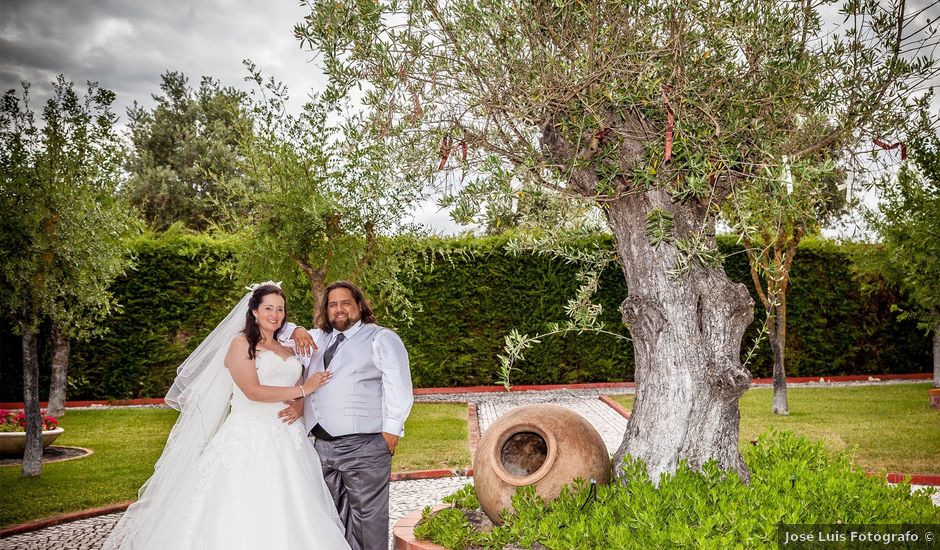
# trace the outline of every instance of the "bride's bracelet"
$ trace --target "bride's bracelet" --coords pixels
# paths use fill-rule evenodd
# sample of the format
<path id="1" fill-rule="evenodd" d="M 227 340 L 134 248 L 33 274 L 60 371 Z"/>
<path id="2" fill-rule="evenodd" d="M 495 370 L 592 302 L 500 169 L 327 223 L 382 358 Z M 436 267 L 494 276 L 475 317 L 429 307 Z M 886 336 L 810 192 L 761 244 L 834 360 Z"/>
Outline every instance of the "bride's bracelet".
<path id="1" fill-rule="evenodd" d="M 301 390 L 301 399 L 305 399 L 306 395 L 305 391 L 302 385 L 298 385 L 297 387 Z"/>

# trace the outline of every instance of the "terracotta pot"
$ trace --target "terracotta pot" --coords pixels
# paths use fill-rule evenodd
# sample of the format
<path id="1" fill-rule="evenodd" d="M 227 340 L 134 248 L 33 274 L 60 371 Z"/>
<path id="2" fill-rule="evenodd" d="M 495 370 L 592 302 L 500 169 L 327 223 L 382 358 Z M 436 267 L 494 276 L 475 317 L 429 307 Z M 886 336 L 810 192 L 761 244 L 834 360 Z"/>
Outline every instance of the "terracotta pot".
<path id="1" fill-rule="evenodd" d="M 610 481 L 610 463 L 606 446 L 595 428 L 585 419 L 569 409 L 554 405 L 539 404 L 519 407 L 500 417 L 486 430 L 481 439 L 474 458 L 474 484 L 477 496 L 483 510 L 494 523 L 503 523 L 500 513 L 503 508 L 512 513 L 511 498 L 519 487 L 534 485 L 538 495 L 547 502 L 557 498 L 564 486 L 572 483 L 575 478 L 594 479 L 601 485 Z"/>
<path id="2" fill-rule="evenodd" d="M 22 456 L 25 450 L 25 446 L 26 436 L 25 432 L 0 432 L 0 455 L 9 456 Z M 42 432 L 43 448 L 48 446 L 65 431 L 63 428 L 59 427 L 52 430 L 45 430 Z"/>

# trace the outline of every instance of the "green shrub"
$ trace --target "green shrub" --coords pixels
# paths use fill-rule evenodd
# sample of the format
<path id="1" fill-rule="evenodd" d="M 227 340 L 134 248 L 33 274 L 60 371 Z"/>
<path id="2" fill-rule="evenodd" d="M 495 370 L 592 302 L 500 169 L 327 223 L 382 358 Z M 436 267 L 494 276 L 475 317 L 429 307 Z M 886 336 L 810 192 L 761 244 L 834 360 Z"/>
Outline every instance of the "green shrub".
<path id="1" fill-rule="evenodd" d="M 413 381 L 417 387 L 441 387 L 495 384 L 497 355 L 502 352 L 506 336 L 513 328 L 532 335 L 544 331 L 548 323 L 565 320 L 564 307 L 577 288 L 575 266 L 544 256 L 532 254 L 515 256 L 506 251 L 504 238 L 431 239 L 415 243 L 414 255 L 424 258 L 414 279 L 405 282 L 413 289 L 413 299 L 421 304 L 423 311 L 410 326 L 397 327 L 410 352 Z M 633 373 L 633 351 L 630 341 L 589 333 L 562 337 L 548 337 L 528 351 L 513 381 L 517 384 L 548 384 L 631 380 Z M 619 304 L 626 296 L 620 268 L 604 272 L 597 301 L 605 308 L 601 317 L 609 329 L 624 335 L 629 334 L 620 317 Z M 607 247 L 611 245 L 610 239 L 601 238 Z"/>
<path id="2" fill-rule="evenodd" d="M 71 385 L 69 399 L 163 396 L 175 376 L 177 367 L 223 318 L 244 292 L 233 279 L 234 245 L 230 240 L 171 231 L 157 236 L 142 236 L 133 243 L 137 258 L 134 269 L 116 281 L 113 290 L 121 309 L 107 320 L 108 334 L 74 344 L 69 373 Z"/>
<path id="3" fill-rule="evenodd" d="M 403 281 L 420 307 L 410 324 L 383 315 L 379 321 L 398 330 L 410 353 L 413 378 L 416 388 L 495 384 L 498 359 L 511 329 L 530 334 L 542 333 L 550 322 L 564 321 L 564 306 L 576 289 L 575 266 L 538 254 L 513 255 L 506 251 L 504 237 L 472 238 L 401 240 L 401 247 L 416 260 L 417 271 Z M 237 237 L 218 238 L 171 231 L 164 234 L 139 237 L 133 244 L 138 264 L 112 287 L 122 310 L 106 320 L 110 333 L 87 342 L 75 342 L 69 378 L 71 399 L 163 396 L 179 364 L 228 311 L 244 290 L 236 270 L 240 247 Z M 792 272 L 788 322 L 787 373 L 792 376 L 929 372 L 932 368 L 930 338 L 911 320 L 899 320 L 894 308 L 908 309 L 901 295 L 887 284 L 862 286 L 851 274 L 853 249 L 864 245 L 837 245 L 828 241 L 808 239 L 801 244 Z M 515 384 L 537 384 L 624 381 L 633 379 L 633 351 L 631 341 L 587 333 L 547 337 L 528 351 L 513 377 Z M 0 401 L 18 401 L 23 397 L 19 340 L 0 322 Z M 604 270 L 595 300 L 604 308 L 601 317 L 608 330 L 629 336 L 618 310 L 628 291 L 618 264 Z M 307 325 L 310 320 L 309 290 L 298 272 L 269 275 L 285 282 L 291 319 Z M 718 238 L 728 276 L 754 293 L 746 257 L 733 237 Z M 765 338 L 749 366 L 755 377 L 770 377 L 772 366 L 769 345 Z M 745 335 L 745 352 L 765 319 L 763 309 L 755 297 L 755 319 Z M 41 346 L 42 392 L 48 387 L 48 348 Z M 582 241 L 583 246 L 613 247 L 612 237 L 602 235 Z"/>
<path id="4" fill-rule="evenodd" d="M 934 506 L 927 491 L 912 493 L 907 485 L 892 486 L 854 467 L 847 455 L 829 452 L 821 445 L 787 433 L 768 433 L 744 453 L 751 472 L 750 486 L 741 483 L 737 476 L 720 471 L 711 462 L 698 472 L 681 464 L 674 476 L 662 476 L 658 488 L 651 483 L 641 462 L 628 460 L 624 463 L 625 483 L 598 487 L 596 499 L 588 503 L 589 487 L 580 481 L 551 504 L 544 504 L 531 486 L 518 490 L 512 501 L 516 513 L 488 532 L 473 532 L 460 507 L 434 515 L 426 511 L 414 534 L 450 548 L 482 547 L 501 548 L 512 543 L 528 549 L 537 543 L 551 549 L 688 547 L 693 548 L 738 548 L 777 547 L 778 524 L 940 524 L 940 509 Z M 456 499 L 456 503 L 473 503 L 465 495 Z"/>

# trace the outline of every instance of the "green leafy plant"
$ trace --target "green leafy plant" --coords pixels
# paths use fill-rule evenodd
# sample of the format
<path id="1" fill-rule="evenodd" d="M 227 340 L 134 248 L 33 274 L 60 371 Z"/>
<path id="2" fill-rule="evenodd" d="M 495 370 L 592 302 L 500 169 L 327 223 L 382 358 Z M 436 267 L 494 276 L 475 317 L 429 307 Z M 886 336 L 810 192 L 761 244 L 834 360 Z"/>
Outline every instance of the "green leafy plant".
<path id="1" fill-rule="evenodd" d="M 786 432 L 768 432 L 743 453 L 751 472 L 750 485 L 743 484 L 737 476 L 719 470 L 712 461 L 696 472 L 682 462 L 673 475 L 662 475 L 657 487 L 647 476 L 645 464 L 628 457 L 622 465 L 623 482 L 598 487 L 596 499 L 589 500 L 590 487 L 580 480 L 550 504 L 543 503 L 531 486 L 519 489 L 513 499 L 514 514 L 488 532 L 473 532 L 461 508 L 473 505 L 473 500 L 466 497 L 473 487 L 467 486 L 451 496 L 457 508 L 432 514 L 427 510 L 414 533 L 449 548 L 500 548 L 511 543 L 528 549 L 537 544 L 552 549 L 575 548 L 649 548 L 660 547 L 729 548 L 776 547 L 778 524 L 811 524 L 938 523 L 940 512 L 931 502 L 932 490 L 912 492 L 907 484 L 893 486 L 856 468 L 846 454 L 828 452 L 824 446 Z"/>
<path id="2" fill-rule="evenodd" d="M 447 504 L 452 504 L 457 508 L 468 510 L 479 508 L 480 506 L 473 484 L 468 484 L 452 494 L 444 497 L 443 502 Z"/>

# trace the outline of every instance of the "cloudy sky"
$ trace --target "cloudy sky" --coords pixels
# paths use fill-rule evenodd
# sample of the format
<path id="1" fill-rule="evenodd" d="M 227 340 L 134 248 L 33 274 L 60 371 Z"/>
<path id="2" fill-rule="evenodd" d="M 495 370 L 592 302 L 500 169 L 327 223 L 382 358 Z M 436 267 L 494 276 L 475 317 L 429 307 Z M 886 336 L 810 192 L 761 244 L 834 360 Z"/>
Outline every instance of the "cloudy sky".
<path id="1" fill-rule="evenodd" d="M 4 0 L 0 28 L 0 89 L 16 88 L 21 80 L 30 81 L 36 101 L 43 99 L 50 82 L 60 73 L 80 85 L 90 80 L 116 92 L 118 99 L 117 111 L 120 115 L 135 100 L 147 106 L 152 105 L 151 94 L 159 92 L 160 75 L 168 70 L 182 71 L 194 86 L 204 74 L 219 79 L 223 84 L 242 86 L 246 73 L 241 60 L 251 58 L 266 73 L 286 82 L 299 102 L 308 90 L 321 86 L 324 80 L 308 52 L 301 51 L 292 34 L 292 26 L 303 17 L 304 11 L 297 2 L 289 0 L 262 2 L 246 0 L 162 0 L 154 2 L 118 0 Z"/>
<path id="2" fill-rule="evenodd" d="M 299 109 L 310 90 L 320 90 L 326 81 L 309 51 L 301 51 L 291 29 L 306 13 L 296 0 L 255 1 L 249 0 L 169 0 L 147 1 L 108 0 L 2 0 L 0 23 L 0 91 L 19 87 L 21 81 L 30 82 L 31 105 L 37 110 L 51 92 L 51 82 L 61 73 L 83 90 L 86 81 L 94 81 L 118 94 L 114 111 L 126 122 L 126 109 L 135 102 L 148 107 L 153 105 L 152 94 L 159 94 L 160 75 L 169 70 L 183 72 L 195 87 L 202 76 L 211 76 L 224 84 L 249 89 L 242 60 L 251 58 L 266 76 L 272 76 L 288 85 L 293 106 Z M 433 201 L 428 201 L 416 215 L 417 220 L 440 232 L 453 233 L 458 231 L 445 212 L 439 212 Z"/>

